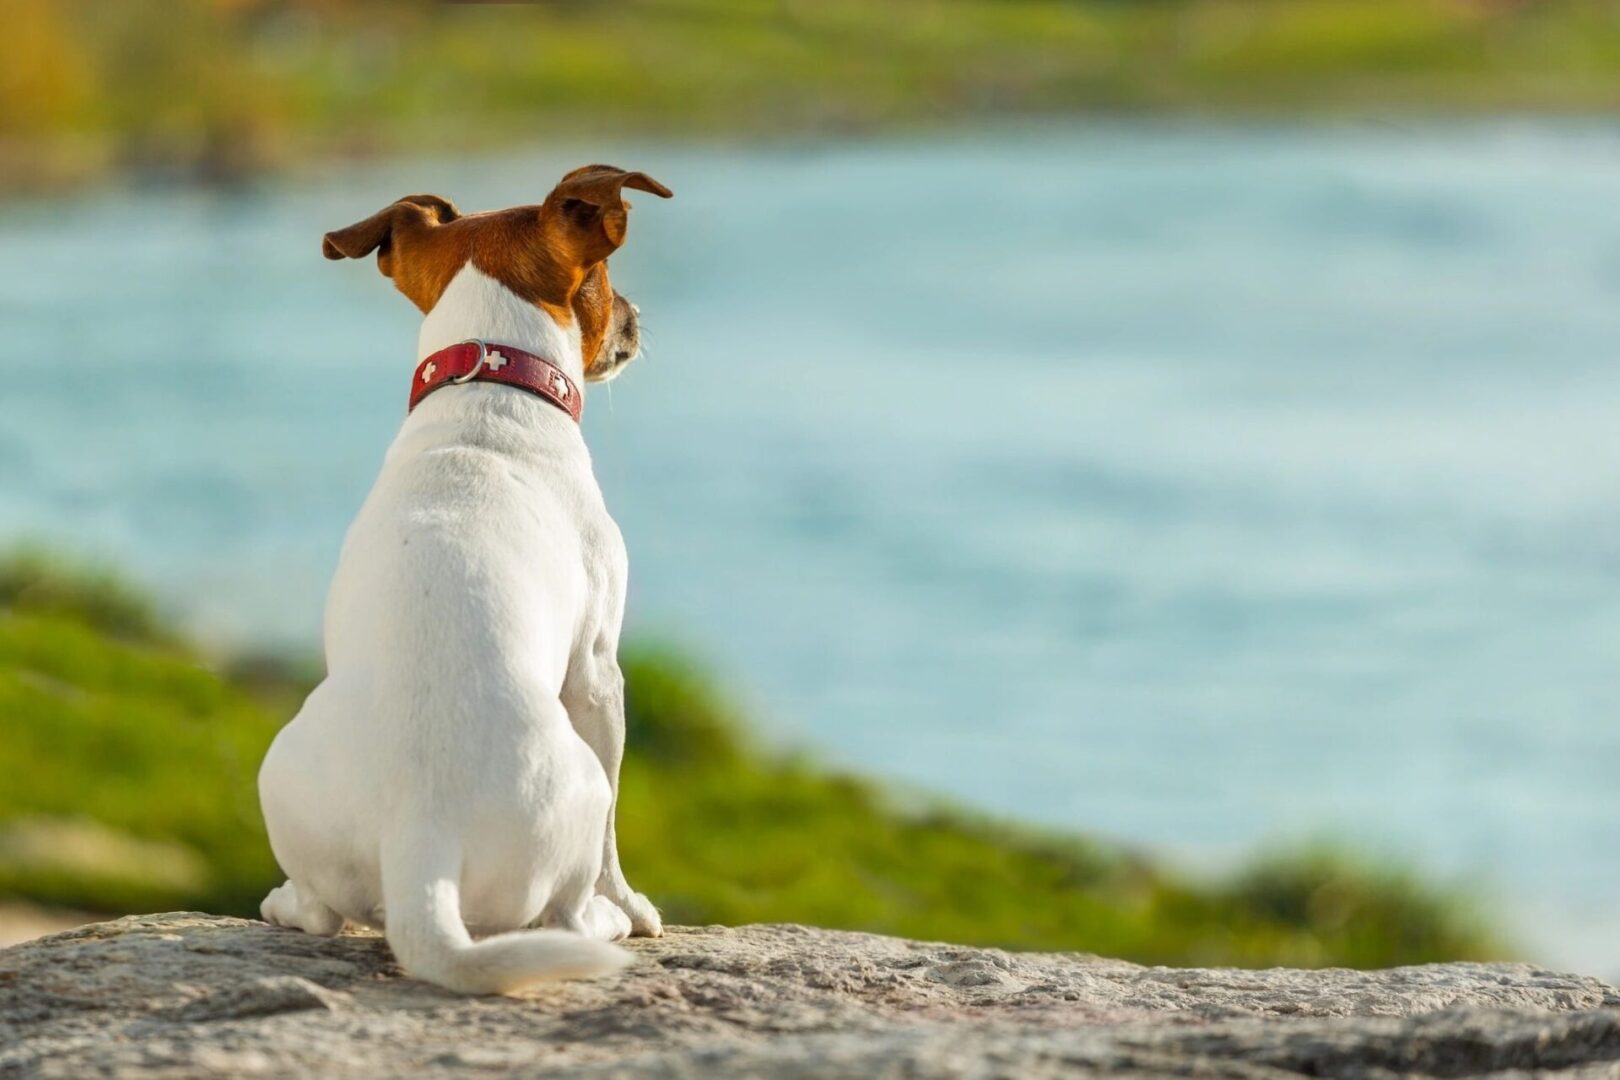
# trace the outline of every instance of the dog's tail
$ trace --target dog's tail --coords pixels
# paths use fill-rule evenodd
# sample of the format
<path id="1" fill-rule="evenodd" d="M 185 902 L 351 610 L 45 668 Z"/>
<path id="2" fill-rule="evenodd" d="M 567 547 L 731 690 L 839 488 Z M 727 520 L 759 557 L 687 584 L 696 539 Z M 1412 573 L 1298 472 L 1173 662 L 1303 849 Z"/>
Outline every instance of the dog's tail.
<path id="1" fill-rule="evenodd" d="M 408 974 L 464 994 L 511 993 L 542 981 L 595 976 L 619 970 L 631 960 L 628 953 L 614 945 L 562 930 L 521 930 L 474 941 L 463 923 L 460 904 L 459 853 L 455 847 L 424 832 L 401 844 L 385 844 L 382 855 L 386 937 L 398 961 Z"/>

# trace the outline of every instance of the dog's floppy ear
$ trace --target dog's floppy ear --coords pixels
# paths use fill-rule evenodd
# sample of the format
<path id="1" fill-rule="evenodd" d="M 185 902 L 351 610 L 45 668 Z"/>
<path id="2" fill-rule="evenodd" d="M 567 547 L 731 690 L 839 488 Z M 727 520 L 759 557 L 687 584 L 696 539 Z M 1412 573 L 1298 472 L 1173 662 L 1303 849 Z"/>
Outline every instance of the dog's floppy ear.
<path id="1" fill-rule="evenodd" d="M 362 258 L 377 251 L 379 268 L 384 275 L 392 276 L 391 257 L 394 235 L 397 229 L 432 227 L 455 220 L 461 215 L 450 201 L 436 195 L 420 194 L 404 197 L 368 218 L 347 227 L 327 233 L 323 238 L 322 251 L 327 259 Z"/>
<path id="2" fill-rule="evenodd" d="M 663 198 L 673 197 L 671 190 L 644 173 L 600 164 L 584 166 L 568 173 L 546 199 L 543 209 L 559 227 L 567 229 L 577 244 L 581 265 L 588 266 L 605 259 L 624 242 L 629 208 L 621 195 L 625 188 L 651 193 Z"/>

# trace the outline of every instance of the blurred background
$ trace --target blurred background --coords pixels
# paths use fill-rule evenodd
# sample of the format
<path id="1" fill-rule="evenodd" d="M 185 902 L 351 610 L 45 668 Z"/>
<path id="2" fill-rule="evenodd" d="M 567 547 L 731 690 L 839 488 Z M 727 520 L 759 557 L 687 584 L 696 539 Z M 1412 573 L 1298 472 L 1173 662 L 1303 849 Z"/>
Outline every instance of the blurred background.
<path id="1" fill-rule="evenodd" d="M 631 553 L 630 753 L 621 821 L 628 874 L 677 921 L 791 920 L 1022 948 L 1084 949 L 1155 962 L 1366 965 L 1505 955 L 1612 977 L 1620 973 L 1620 445 L 1616 439 L 1620 276 L 1620 2 L 1425 0 L 609 0 L 489 5 L 275 0 L 9 0 L 0 57 L 0 531 L 0 834 L 0 942 L 121 911 L 177 906 L 248 915 L 277 876 L 259 821 L 252 776 L 266 743 L 319 674 L 319 612 L 342 537 L 401 418 L 418 316 L 370 265 L 324 263 L 318 238 L 409 192 L 434 191 L 471 210 L 539 200 L 568 167 L 599 160 L 651 172 L 677 197 L 643 201 L 613 276 L 646 317 L 647 355 L 619 383 L 591 391 L 585 433 Z"/>

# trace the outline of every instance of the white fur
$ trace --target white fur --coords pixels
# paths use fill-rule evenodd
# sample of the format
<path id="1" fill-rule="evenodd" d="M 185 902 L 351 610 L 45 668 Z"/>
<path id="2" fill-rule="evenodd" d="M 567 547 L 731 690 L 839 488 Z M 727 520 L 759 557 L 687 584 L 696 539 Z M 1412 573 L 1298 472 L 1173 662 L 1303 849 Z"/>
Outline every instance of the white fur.
<path id="1" fill-rule="evenodd" d="M 502 284 L 468 264 L 454 277 L 435 306 L 424 318 L 418 340 L 418 362 L 440 349 L 474 338 L 522 347 L 555 363 L 578 385 L 584 386 L 584 374 L 579 329 L 576 322 L 565 330 L 537 305 L 522 301 Z"/>
<path id="2" fill-rule="evenodd" d="M 420 977 L 465 993 L 507 992 L 543 979 L 605 973 L 627 959 L 609 940 L 662 932 L 655 909 L 627 885 L 618 864 L 612 819 L 623 740 L 623 684 L 616 659 L 628 568 L 621 535 L 605 508 L 579 427 L 558 408 L 519 389 L 476 383 L 439 389 L 407 417 L 345 541 L 328 599 L 324 626 L 328 675 L 272 744 L 259 774 L 261 800 L 274 854 L 289 878 L 261 906 L 265 920 L 319 934 L 336 933 L 346 921 L 382 926 L 402 966 Z M 579 336 L 469 265 L 460 272 L 421 326 L 420 355 L 473 336 L 523 348 L 557 362 L 583 386 Z"/>

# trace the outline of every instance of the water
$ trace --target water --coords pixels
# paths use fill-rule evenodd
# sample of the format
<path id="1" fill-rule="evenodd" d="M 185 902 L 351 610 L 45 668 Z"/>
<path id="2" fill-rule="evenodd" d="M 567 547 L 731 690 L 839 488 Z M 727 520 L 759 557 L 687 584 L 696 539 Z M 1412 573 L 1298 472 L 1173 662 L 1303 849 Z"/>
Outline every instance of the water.
<path id="1" fill-rule="evenodd" d="M 652 172 L 678 192 L 672 204 L 642 197 L 614 277 L 647 313 L 651 355 L 588 406 L 586 431 L 633 557 L 632 628 L 671 639 L 713 663 L 778 741 L 1007 814 L 1120 838 L 1208 868 L 1299 836 L 1343 836 L 1473 884 L 1505 913 L 1538 959 L 1609 973 L 1620 970 L 1620 440 L 1620 214 L 1620 127 L 1503 124 L 1441 129 L 1088 128 L 807 146 L 574 149 L 489 160 L 427 161 L 331 173 L 255 194 L 148 193 L 9 207 L 0 216 L 0 529 L 111 557 L 156 584 L 194 628 L 220 645 L 311 643 L 341 536 L 401 415 L 417 320 L 370 264 L 325 264 L 318 237 L 410 191 L 437 190 L 472 208 L 535 200 L 564 168 L 601 155 Z"/>

